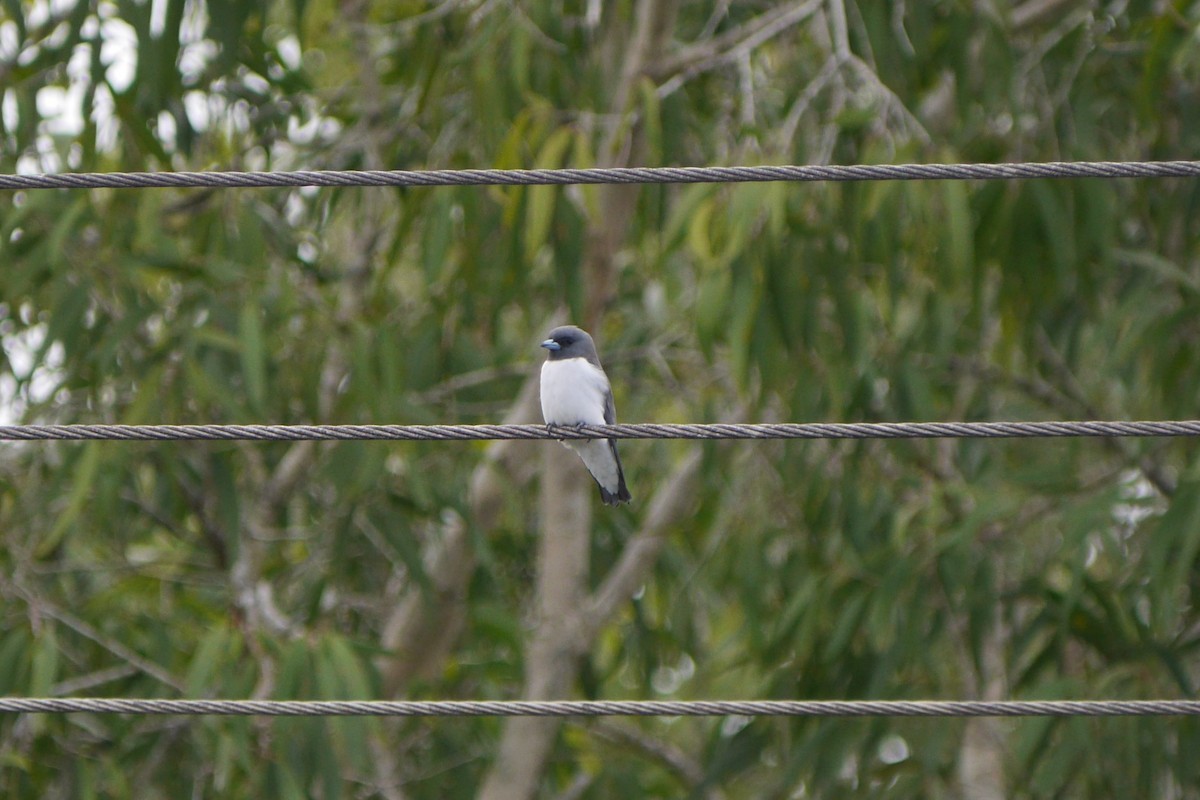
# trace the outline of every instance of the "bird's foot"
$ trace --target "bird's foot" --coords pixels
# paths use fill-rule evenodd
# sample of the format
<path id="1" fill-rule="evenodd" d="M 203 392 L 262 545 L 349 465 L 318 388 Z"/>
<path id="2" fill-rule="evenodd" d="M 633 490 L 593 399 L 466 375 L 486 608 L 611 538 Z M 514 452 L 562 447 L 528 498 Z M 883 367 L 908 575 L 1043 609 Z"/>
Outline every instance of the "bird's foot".
<path id="1" fill-rule="evenodd" d="M 578 422 L 571 426 L 577 433 L 588 433 L 589 424 L 584 422 Z"/>
<path id="2" fill-rule="evenodd" d="M 588 423 L 582 422 L 564 424 L 560 423 L 547 423 L 546 426 L 549 432 L 557 438 L 560 442 L 564 441 L 564 437 L 558 436 L 558 432 L 567 430 L 571 430 L 575 433 L 584 433 L 588 427 Z M 571 438 L 578 438 L 573 435 Z"/>

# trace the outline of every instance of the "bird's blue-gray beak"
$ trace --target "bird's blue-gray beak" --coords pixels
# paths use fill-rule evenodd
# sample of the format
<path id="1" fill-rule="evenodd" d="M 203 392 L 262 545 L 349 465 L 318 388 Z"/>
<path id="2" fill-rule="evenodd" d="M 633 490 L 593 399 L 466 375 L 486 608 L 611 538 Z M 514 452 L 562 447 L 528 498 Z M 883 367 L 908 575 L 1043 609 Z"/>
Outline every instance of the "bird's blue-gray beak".
<path id="1" fill-rule="evenodd" d="M 561 345 L 557 342 L 552 339 L 548 339 L 543 341 L 540 346 L 547 349 L 551 351 L 557 351 L 561 349 Z"/>

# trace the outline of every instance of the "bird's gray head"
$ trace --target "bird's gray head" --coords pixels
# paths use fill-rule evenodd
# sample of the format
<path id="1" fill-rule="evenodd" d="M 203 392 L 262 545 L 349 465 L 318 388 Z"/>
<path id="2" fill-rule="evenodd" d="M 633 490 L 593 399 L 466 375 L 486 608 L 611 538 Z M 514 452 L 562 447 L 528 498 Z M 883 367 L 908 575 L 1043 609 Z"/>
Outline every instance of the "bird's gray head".
<path id="1" fill-rule="evenodd" d="M 577 327 L 568 325 L 557 327 L 550 332 L 548 338 L 540 344 L 548 350 L 550 360 L 559 360 L 575 358 L 583 358 L 597 366 L 600 365 L 592 337 L 588 333 Z"/>

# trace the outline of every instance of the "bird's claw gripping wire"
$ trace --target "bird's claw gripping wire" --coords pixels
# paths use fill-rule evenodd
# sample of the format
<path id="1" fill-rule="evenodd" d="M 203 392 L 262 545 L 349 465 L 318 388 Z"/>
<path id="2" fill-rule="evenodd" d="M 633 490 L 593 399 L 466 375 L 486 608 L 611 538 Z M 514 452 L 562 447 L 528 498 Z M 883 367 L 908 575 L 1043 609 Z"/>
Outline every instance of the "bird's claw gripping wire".
<path id="1" fill-rule="evenodd" d="M 581 434 L 587 433 L 590 426 L 586 423 L 580 422 L 581 423 L 569 424 L 546 423 L 546 427 L 549 433 L 556 438 L 558 442 L 563 442 L 567 437 L 557 436 L 558 432 L 568 430 Z M 574 439 L 579 437 L 568 437 Z"/>

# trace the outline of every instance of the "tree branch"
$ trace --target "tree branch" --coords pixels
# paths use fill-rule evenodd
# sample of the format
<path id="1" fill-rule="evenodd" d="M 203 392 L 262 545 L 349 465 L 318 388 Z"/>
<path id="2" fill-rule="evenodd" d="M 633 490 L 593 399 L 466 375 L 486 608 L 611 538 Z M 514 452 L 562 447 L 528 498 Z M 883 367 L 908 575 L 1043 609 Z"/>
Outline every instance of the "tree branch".
<path id="1" fill-rule="evenodd" d="M 623 60 L 623 65 L 610 106 L 612 120 L 598 151 L 597 164 L 604 167 L 628 166 L 637 157 L 641 141 L 628 109 L 639 81 L 654 69 L 655 59 L 665 48 L 670 38 L 677 9 L 677 0 L 639 0 L 635 13 L 635 29 Z M 586 288 L 585 324 L 592 329 L 597 327 L 615 292 L 615 256 L 627 233 L 639 190 L 636 185 L 606 185 L 599 187 L 599 215 L 589 223 L 583 269 Z"/>
<path id="2" fill-rule="evenodd" d="M 590 645 L 592 637 L 582 623 L 589 566 L 592 487 L 575 455 L 553 443 L 543 445 L 539 554 L 534 629 L 526 650 L 523 698 L 537 700 L 563 697 L 575 681 L 580 657 Z M 614 117 L 596 160 L 603 166 L 627 165 L 640 146 L 641 137 L 627 112 L 639 81 L 654 68 L 654 59 L 664 51 L 673 30 L 677 0 L 639 0 L 635 8 L 635 20 L 610 108 Z M 487 800 L 525 800 L 535 795 L 562 720 L 527 717 L 506 720 L 495 761 L 485 776 L 479 795 Z M 625 238 L 636 203 L 637 187 L 603 186 L 600 193 L 600 213 L 589 221 L 583 265 L 588 302 L 585 324 L 596 329 L 615 291 L 615 255 Z"/>
<path id="3" fill-rule="evenodd" d="M 694 448 L 663 481 L 655 495 L 638 534 L 627 543 L 619 559 L 586 604 L 582 636 L 590 641 L 619 608 L 630 599 L 649 574 L 665 541 L 665 536 L 669 528 L 687 509 L 695 494 L 695 485 L 702 459 L 702 449 Z"/>
<path id="4" fill-rule="evenodd" d="M 42 598 L 23 586 L 4 577 L 0 577 L 0 593 L 10 598 L 18 597 L 36 613 L 56 620 L 85 638 L 90 640 L 135 669 L 182 693 L 185 688 L 184 682 L 173 675 L 165 668 L 139 654 L 120 642 L 106 636 L 88 623 L 68 611 L 61 609 Z"/>
<path id="5" fill-rule="evenodd" d="M 1059 11 L 1068 9 L 1075 5 L 1074 0 L 1029 0 L 1013 8 L 1010 15 L 1010 21 L 1014 32 L 1036 24 Z"/>
<path id="6" fill-rule="evenodd" d="M 446 515 L 438 540 L 425 550 L 425 570 L 433 592 L 410 591 L 385 623 L 381 645 L 392 654 L 380 660 L 379 668 L 383 676 L 385 696 L 396 696 L 414 677 L 431 674 L 444 659 L 463 628 L 466 616 L 467 586 L 475 563 L 467 523 L 457 514 L 451 512 Z M 472 526 L 485 534 L 494 527 L 506 494 L 532 479 L 528 444 L 510 440 L 491 443 L 473 473 L 469 484 L 468 497 Z M 538 380 L 535 372 L 529 377 L 505 419 L 506 423 L 528 422 L 536 417 Z"/>
<path id="7" fill-rule="evenodd" d="M 634 725 L 611 720 L 597 719 L 587 726 L 588 730 L 606 740 L 633 750 L 661 764 L 679 777 L 687 787 L 692 797 L 698 795 L 709 800 L 719 800 L 725 795 L 713 786 L 697 792 L 705 782 L 705 770 L 702 764 L 694 759 L 686 752 L 667 741 L 653 737 Z"/>
<path id="8" fill-rule="evenodd" d="M 587 574 L 590 542 L 592 487 L 573 453 L 554 442 L 542 443 L 542 479 L 539 504 L 541 511 L 534 618 L 531 638 L 526 649 L 523 699 L 546 700 L 564 698 L 573 683 L 584 644 L 577 621 Z M 485 800 L 523 800 L 534 797 L 562 720 L 522 716 L 506 720 L 496 757 L 479 794 Z"/>
<path id="9" fill-rule="evenodd" d="M 684 81 L 737 58 L 738 54 L 755 48 L 808 18 L 821 7 L 823 0 L 809 0 L 781 6 L 764 13 L 733 29 L 711 39 L 684 47 L 672 56 L 661 59 L 648 73 L 656 82 L 668 81 L 683 75 Z"/>

